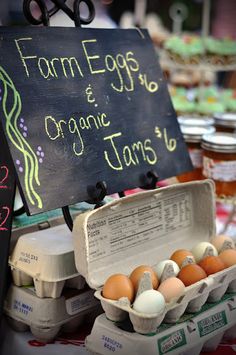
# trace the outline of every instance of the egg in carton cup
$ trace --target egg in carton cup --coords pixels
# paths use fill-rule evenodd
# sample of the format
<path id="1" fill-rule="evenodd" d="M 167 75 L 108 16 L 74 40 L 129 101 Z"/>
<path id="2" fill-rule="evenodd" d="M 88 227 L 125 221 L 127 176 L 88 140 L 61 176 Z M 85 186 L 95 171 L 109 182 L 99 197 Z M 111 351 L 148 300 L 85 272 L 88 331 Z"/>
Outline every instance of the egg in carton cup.
<path id="1" fill-rule="evenodd" d="M 167 303 L 157 313 L 149 314 L 135 310 L 133 306 L 140 293 L 150 288 L 148 272 L 139 291 L 132 305 L 126 298 L 115 300 L 104 297 L 102 290 L 104 284 L 111 275 L 118 274 L 130 275 L 135 268 L 141 265 L 150 265 L 154 270 L 162 260 L 169 258 L 173 251 L 184 247 L 190 251 L 197 244 L 208 241 L 215 235 L 215 192 L 214 183 L 210 180 L 203 180 L 173 185 L 150 191 L 141 192 L 112 202 L 97 209 L 79 215 L 74 222 L 73 234 L 76 266 L 80 274 L 84 276 L 90 287 L 96 290 L 95 295 L 100 301 L 108 319 L 115 321 L 121 321 L 129 316 L 135 331 L 142 334 L 153 333 L 162 322 L 176 322 L 184 312 L 198 312 L 209 298 L 215 301 L 221 298 L 236 275 L 234 266 L 218 273 L 207 277 L 185 288 L 183 294 Z M 205 249 L 205 256 L 212 253 L 212 248 Z M 173 276 L 169 269 L 169 277 Z M 192 261 L 186 259 L 187 264 Z"/>
<path id="2" fill-rule="evenodd" d="M 14 285 L 11 285 L 7 294 L 4 305 L 4 312 L 11 327 L 20 333 L 30 329 L 36 340 L 44 342 L 50 342 L 58 335 L 61 330 L 64 332 L 73 332 L 85 321 L 85 317 L 95 314 L 97 315 L 101 313 L 101 307 L 99 302 L 94 296 L 94 291 L 88 288 L 83 290 L 68 289 L 63 291 L 62 295 L 58 298 L 38 298 L 33 287 L 18 287 Z"/>
<path id="3" fill-rule="evenodd" d="M 9 258 L 9 263 L 12 273 L 13 283 L 18 286 L 25 286 L 34 285 L 37 297 L 49 297 L 56 298 L 60 297 L 64 287 L 82 289 L 85 285 L 85 279 L 80 275 L 76 269 L 74 257 L 74 251 L 71 231 L 68 228 L 66 224 L 65 224 L 43 230 L 25 234 L 19 237 L 13 250 Z"/>

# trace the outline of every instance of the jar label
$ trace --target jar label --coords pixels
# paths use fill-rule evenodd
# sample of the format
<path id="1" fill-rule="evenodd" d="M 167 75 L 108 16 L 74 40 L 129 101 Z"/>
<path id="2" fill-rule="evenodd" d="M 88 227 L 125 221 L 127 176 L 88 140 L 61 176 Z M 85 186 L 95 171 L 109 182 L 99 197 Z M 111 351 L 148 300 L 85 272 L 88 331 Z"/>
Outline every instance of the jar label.
<path id="1" fill-rule="evenodd" d="M 189 153 L 192 163 L 195 169 L 196 168 L 201 168 L 202 166 L 202 159 L 203 161 L 202 151 L 201 149 L 197 149 L 189 148 Z"/>
<path id="2" fill-rule="evenodd" d="M 227 182 L 234 181 L 236 181 L 236 161 L 224 161 L 211 159 L 207 157 L 203 156 L 203 175 L 208 178 L 211 178 L 215 180 Z"/>

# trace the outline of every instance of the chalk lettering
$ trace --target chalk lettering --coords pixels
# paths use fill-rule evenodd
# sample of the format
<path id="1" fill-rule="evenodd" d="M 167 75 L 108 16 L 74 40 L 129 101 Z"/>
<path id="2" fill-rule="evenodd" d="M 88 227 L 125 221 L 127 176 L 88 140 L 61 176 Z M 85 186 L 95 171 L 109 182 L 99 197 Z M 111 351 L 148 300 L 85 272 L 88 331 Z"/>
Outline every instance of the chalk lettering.
<path id="1" fill-rule="evenodd" d="M 6 231 L 9 229 L 5 227 L 6 222 L 10 214 L 10 208 L 6 206 L 4 206 L 3 208 L 2 206 L 2 211 L 6 212 L 5 213 L 5 217 L 2 217 L 2 213 L 4 212 L 1 212 L 0 217 L 0 219 L 4 219 L 3 220 L 0 224 L 0 231 Z"/>
<path id="2" fill-rule="evenodd" d="M 138 71 L 140 67 L 138 61 L 134 58 L 132 57 L 134 57 L 134 53 L 132 51 L 128 51 L 130 52 L 127 52 L 126 57 L 127 62 L 133 63 L 134 65 L 134 66 L 130 64 L 130 69 L 135 72 L 137 72 Z"/>
<path id="3" fill-rule="evenodd" d="M 156 164 L 157 160 L 157 156 L 155 150 L 151 146 L 151 140 L 147 139 L 143 142 L 139 141 L 134 143 L 130 146 L 126 145 L 122 148 L 119 143 L 119 148 L 122 149 L 122 155 L 119 152 L 118 148 L 116 144 L 115 139 L 122 136 L 121 132 L 102 138 L 106 141 L 110 141 L 112 149 L 112 153 L 110 153 L 105 149 L 104 154 L 105 159 L 110 167 L 115 170 L 123 170 L 124 165 L 128 167 L 132 165 L 136 166 L 137 165 L 141 164 L 141 161 L 147 161 L 151 165 Z"/>
<path id="4" fill-rule="evenodd" d="M 83 48 L 87 61 L 91 74 L 100 74 L 105 72 L 105 69 L 97 69 L 95 70 L 92 66 L 92 61 L 99 60 L 100 58 L 100 56 L 98 55 L 89 55 L 88 51 L 87 50 L 86 44 L 91 43 L 95 43 L 98 41 L 95 39 L 91 39 L 89 40 L 83 40 L 82 43 Z"/>
<path id="5" fill-rule="evenodd" d="M 90 84 L 89 84 L 85 91 L 87 96 L 87 99 L 88 103 L 94 103 L 95 101 L 95 97 L 94 99 L 92 88 Z"/>
<path id="6" fill-rule="evenodd" d="M 127 146 L 126 145 L 123 149 L 123 156 L 126 166 L 130 166 L 131 164 L 136 165 L 136 163 L 132 155 L 131 149 Z"/>
<path id="7" fill-rule="evenodd" d="M 108 71 L 116 73 L 118 78 L 118 82 L 116 79 L 117 84 L 113 82 L 112 81 L 111 86 L 115 91 L 119 92 L 128 91 L 134 91 L 134 80 L 131 72 L 135 72 L 139 70 L 139 65 L 137 61 L 133 58 L 130 56 L 133 56 L 133 52 L 127 52 L 125 56 L 120 53 L 118 53 L 115 57 L 109 54 L 105 56 L 105 64 Z M 130 64 L 128 63 L 131 62 Z"/>
<path id="8" fill-rule="evenodd" d="M 120 159 L 119 154 L 117 150 L 114 142 L 114 138 L 120 137 L 123 134 L 120 132 L 113 134 L 109 136 L 103 138 L 105 142 L 110 140 L 111 145 L 115 154 L 115 157 L 118 163 L 116 166 L 112 164 L 110 158 L 109 160 L 109 156 L 108 151 L 104 151 L 104 153 L 105 159 L 110 167 L 115 170 L 123 170 L 123 166 Z"/>
<path id="9" fill-rule="evenodd" d="M 21 60 L 26 72 L 27 77 L 30 77 L 29 67 L 26 62 L 29 61 L 36 60 L 36 64 L 40 74 L 44 79 L 48 80 L 51 78 L 59 78 L 59 72 L 62 71 L 64 77 L 67 78 L 71 77 L 74 78 L 77 72 L 81 78 L 84 76 L 79 63 L 75 57 L 58 57 L 52 58 L 38 57 L 37 55 L 25 56 L 22 51 L 23 43 L 21 48 L 20 43 L 26 41 L 32 41 L 32 38 L 22 38 L 18 39 L 15 39 L 15 43 Z"/>
<path id="10" fill-rule="evenodd" d="M 26 75 L 29 77 L 30 76 L 26 62 L 26 60 L 30 59 L 34 59 L 38 57 L 36 56 L 24 56 L 22 52 L 21 48 L 19 44 L 19 42 L 24 41 L 29 41 L 33 39 L 29 37 L 30 38 L 24 38 L 16 39 L 15 42 L 17 49 L 20 55 L 21 60 L 26 72 Z"/>
<path id="11" fill-rule="evenodd" d="M 53 71 L 52 73 L 50 66 L 50 63 L 46 58 L 42 57 L 41 56 L 38 60 L 38 67 L 41 75 L 46 79 L 50 78 L 48 77 L 50 76 L 54 77 Z M 45 71 L 46 68 L 46 73 Z"/>
<path id="12" fill-rule="evenodd" d="M 150 92 L 151 93 L 155 93 L 158 89 L 159 87 L 157 83 L 153 81 L 149 82 L 148 83 L 147 75 L 145 74 L 141 74 L 140 72 L 139 76 L 140 84 L 144 86 L 145 86 L 146 90 Z"/>
<path id="13" fill-rule="evenodd" d="M 3 171 L 4 172 L 4 176 L 3 177 L 0 181 L 0 189 L 7 189 L 7 186 L 3 184 L 5 183 L 5 182 L 8 178 L 9 172 L 9 168 L 8 170 L 7 166 L 4 165 L 0 167 L 0 171 Z"/>
<path id="14" fill-rule="evenodd" d="M 126 92 L 127 91 L 134 91 L 134 82 L 132 77 L 131 72 L 127 63 L 127 62 L 122 54 L 118 54 L 116 57 L 116 61 L 120 69 L 125 69 L 129 80 L 130 85 L 128 86 L 125 85 Z"/>
<path id="15" fill-rule="evenodd" d="M 113 83 L 111 83 L 111 87 L 116 91 L 119 92 L 123 92 L 124 88 L 124 83 L 123 78 L 121 74 L 118 66 L 115 60 L 111 55 L 108 55 L 105 57 L 105 61 L 106 67 L 110 72 L 116 71 L 119 81 L 119 87 L 118 87 Z"/>
<path id="16" fill-rule="evenodd" d="M 167 135 L 167 130 L 168 129 L 164 128 L 164 139 L 166 147 L 168 150 L 168 151 L 172 152 L 175 151 L 177 144 L 177 143 L 176 139 L 173 138 L 169 139 Z"/>
<path id="17" fill-rule="evenodd" d="M 49 115 L 45 117 L 45 129 L 46 133 L 50 140 L 54 141 L 58 139 L 63 139 L 69 136 L 67 134 L 71 134 L 78 138 L 78 141 L 74 141 L 72 144 L 72 148 L 75 155 L 79 156 L 83 154 L 85 149 L 81 131 L 85 129 L 88 130 L 94 129 L 99 129 L 107 127 L 110 125 L 110 121 L 107 119 L 107 115 L 104 113 L 98 113 L 97 116 L 92 115 L 88 115 L 86 118 L 81 116 L 77 118 L 75 113 L 69 120 L 62 119 L 58 121 L 53 117 Z"/>
<path id="18" fill-rule="evenodd" d="M 147 162 L 151 165 L 155 165 L 156 164 L 158 159 L 157 158 L 156 152 L 155 151 L 151 146 L 151 141 L 150 139 L 146 139 L 144 142 L 144 150 L 145 148 Z M 152 160 L 149 154 L 146 153 L 149 152 L 152 156 Z"/>
<path id="19" fill-rule="evenodd" d="M 71 75 L 74 79 L 75 76 L 74 67 L 73 66 L 73 62 L 76 67 L 81 77 L 82 76 L 83 78 L 83 74 L 82 72 L 79 64 L 76 58 L 74 57 L 62 57 L 64 58 L 60 58 L 61 63 L 63 71 L 65 77 L 68 78 L 68 76 L 65 63 L 66 64 L 69 66 L 69 71 Z"/>
<path id="20" fill-rule="evenodd" d="M 48 136 L 51 140 L 56 140 L 61 135 L 61 131 L 60 127 L 55 119 L 51 116 L 46 116 L 45 119 L 45 129 Z M 49 126 L 50 123 L 50 128 Z"/>
<path id="21" fill-rule="evenodd" d="M 84 145 L 83 140 L 78 127 L 74 118 L 72 117 L 71 117 L 68 124 L 69 128 L 69 130 L 72 134 L 77 133 L 77 134 L 79 138 L 79 143 L 74 142 L 73 145 L 73 150 L 75 154 L 75 155 L 79 156 L 83 154 L 84 150 Z M 80 151 L 77 151 L 77 145 L 79 144 L 81 146 Z"/>

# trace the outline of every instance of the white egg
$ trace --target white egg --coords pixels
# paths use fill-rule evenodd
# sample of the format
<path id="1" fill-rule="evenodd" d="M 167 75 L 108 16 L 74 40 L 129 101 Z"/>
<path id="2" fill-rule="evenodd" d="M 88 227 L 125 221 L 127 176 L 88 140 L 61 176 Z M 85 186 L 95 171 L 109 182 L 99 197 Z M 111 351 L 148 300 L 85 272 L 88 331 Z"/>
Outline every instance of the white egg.
<path id="1" fill-rule="evenodd" d="M 216 248 L 211 243 L 207 242 L 201 242 L 197 244 L 191 251 L 194 256 L 196 263 L 197 263 L 204 257 L 209 255 L 218 256 L 218 253 Z"/>
<path id="2" fill-rule="evenodd" d="M 159 291 L 153 290 L 147 290 L 143 292 L 142 292 L 135 300 L 133 304 L 133 309 L 140 313 L 149 314 L 158 314 L 162 312 L 165 308 L 165 301 L 164 297 Z"/>
<path id="3" fill-rule="evenodd" d="M 171 260 L 165 260 L 160 262 L 159 262 L 155 268 L 154 269 L 157 275 L 159 281 L 161 279 L 163 271 L 164 271 L 165 267 L 167 264 L 173 267 L 171 271 L 174 273 L 170 272 L 170 277 L 176 276 L 179 272 L 180 270 L 178 265 L 175 261 Z"/>

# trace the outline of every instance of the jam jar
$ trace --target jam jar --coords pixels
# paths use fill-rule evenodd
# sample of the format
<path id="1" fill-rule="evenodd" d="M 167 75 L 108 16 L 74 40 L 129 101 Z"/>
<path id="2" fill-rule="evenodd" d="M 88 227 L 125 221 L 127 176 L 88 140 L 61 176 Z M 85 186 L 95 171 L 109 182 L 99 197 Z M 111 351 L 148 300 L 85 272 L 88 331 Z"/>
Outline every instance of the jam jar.
<path id="1" fill-rule="evenodd" d="M 201 139 L 204 134 L 211 134 L 215 132 L 215 128 L 212 126 L 194 126 L 180 125 L 180 128 L 188 148 L 188 150 L 194 169 L 190 171 L 177 176 L 178 182 L 184 182 L 196 180 L 200 180 L 204 178 L 202 174 L 202 166 L 203 152 L 201 146 Z"/>
<path id="2" fill-rule="evenodd" d="M 218 197 L 231 197 L 236 196 L 236 135 L 228 133 L 220 132 L 215 132 L 214 134 L 208 135 L 203 135 L 202 140 L 201 146 L 203 150 L 203 176 L 214 180 L 216 187 L 216 193 Z"/>
<path id="3" fill-rule="evenodd" d="M 214 117 L 214 125 L 216 129 L 217 132 L 222 132 L 235 133 L 236 135 L 236 113 L 226 113 L 222 114 L 215 114 Z"/>
<path id="4" fill-rule="evenodd" d="M 182 125 L 191 126 L 206 127 L 210 126 L 214 126 L 214 122 L 215 122 L 213 118 L 211 117 L 201 117 L 183 116 L 178 116 L 178 122 L 182 127 Z"/>

